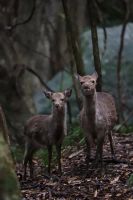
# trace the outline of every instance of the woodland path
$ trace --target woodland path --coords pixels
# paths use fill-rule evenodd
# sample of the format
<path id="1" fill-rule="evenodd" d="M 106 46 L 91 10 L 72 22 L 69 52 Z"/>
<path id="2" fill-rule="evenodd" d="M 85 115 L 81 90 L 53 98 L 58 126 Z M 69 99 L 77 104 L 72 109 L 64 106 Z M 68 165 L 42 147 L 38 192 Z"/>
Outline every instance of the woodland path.
<path id="1" fill-rule="evenodd" d="M 42 164 L 40 160 L 34 159 L 35 176 L 35 180 L 30 180 L 29 178 L 25 181 L 20 180 L 21 187 L 21 191 L 23 196 L 23 200 L 41 200 L 45 199 L 56 200 L 72 200 L 70 199 L 79 200 L 85 199 L 88 200 L 94 199 L 109 200 L 133 200 L 133 187 L 129 187 L 127 184 L 127 181 L 133 172 L 133 134 L 128 136 L 119 136 L 119 134 L 115 134 L 114 139 L 117 159 L 122 162 L 117 164 L 109 162 L 104 162 L 104 166 L 102 171 L 91 169 L 91 162 L 87 175 L 86 168 L 84 151 L 82 146 L 73 147 L 69 147 L 63 150 L 62 166 L 63 170 L 63 175 L 60 177 L 58 177 L 57 168 L 55 167 L 52 172 L 53 175 L 51 179 L 48 179 L 48 177 L 42 175 L 45 167 Z M 104 159 L 110 161 L 110 152 L 109 143 L 107 142 L 104 146 Z M 21 175 L 20 167 L 18 163 L 17 168 L 17 173 Z M 93 152 L 94 155 L 94 149 Z"/>

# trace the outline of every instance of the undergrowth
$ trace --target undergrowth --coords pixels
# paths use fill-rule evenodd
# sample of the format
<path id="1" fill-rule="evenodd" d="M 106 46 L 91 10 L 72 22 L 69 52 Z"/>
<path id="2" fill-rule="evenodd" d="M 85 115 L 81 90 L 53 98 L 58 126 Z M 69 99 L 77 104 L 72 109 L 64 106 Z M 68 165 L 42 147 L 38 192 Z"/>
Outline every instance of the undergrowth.
<path id="1" fill-rule="evenodd" d="M 133 125 L 129 125 L 127 126 L 119 124 L 115 126 L 114 131 L 120 133 L 124 135 L 127 134 L 125 135 L 132 134 L 133 132 Z"/>

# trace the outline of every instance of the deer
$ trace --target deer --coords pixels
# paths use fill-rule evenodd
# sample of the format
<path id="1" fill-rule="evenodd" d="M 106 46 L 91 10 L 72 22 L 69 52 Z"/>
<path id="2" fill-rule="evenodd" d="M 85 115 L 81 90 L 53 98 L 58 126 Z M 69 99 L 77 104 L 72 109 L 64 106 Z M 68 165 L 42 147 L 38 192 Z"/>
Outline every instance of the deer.
<path id="1" fill-rule="evenodd" d="M 50 176 L 51 170 L 52 149 L 53 145 L 57 146 L 56 147 L 57 154 L 58 170 L 60 174 L 62 173 L 61 164 L 61 148 L 65 135 L 67 135 L 67 104 L 68 100 L 71 95 L 72 91 L 71 89 L 66 89 L 65 91 L 61 92 L 52 92 L 47 90 L 43 90 L 43 92 L 48 99 L 51 100 L 52 104 L 52 109 L 51 114 L 48 114 L 36 115 L 32 117 L 27 121 L 25 126 L 24 129 L 24 133 L 26 140 L 25 145 L 24 162 L 23 160 L 24 172 L 24 179 L 26 179 L 27 171 L 27 165 L 29 162 L 30 176 L 32 179 L 33 177 L 33 164 L 32 159 L 34 154 L 38 149 L 47 147 L 48 153 L 48 173 Z"/>
<path id="2" fill-rule="evenodd" d="M 112 132 L 113 128 L 117 121 L 117 114 L 114 100 L 113 96 L 106 92 L 96 92 L 96 84 L 98 76 L 97 72 L 95 72 L 91 75 L 86 75 L 84 76 L 76 75 L 76 77 L 79 81 L 80 82 L 81 90 L 83 98 L 83 106 L 80 112 L 80 124 L 82 129 L 84 133 L 87 149 L 87 153 L 86 157 L 87 167 L 90 160 L 91 152 L 91 148 L 94 143 L 96 146 L 96 152 L 94 162 L 96 167 L 98 164 L 100 160 L 102 164 L 103 146 L 106 136 L 107 134 L 110 142 L 110 145 L 112 157 L 114 159 L 115 159 L 115 155 L 112 138 Z"/>

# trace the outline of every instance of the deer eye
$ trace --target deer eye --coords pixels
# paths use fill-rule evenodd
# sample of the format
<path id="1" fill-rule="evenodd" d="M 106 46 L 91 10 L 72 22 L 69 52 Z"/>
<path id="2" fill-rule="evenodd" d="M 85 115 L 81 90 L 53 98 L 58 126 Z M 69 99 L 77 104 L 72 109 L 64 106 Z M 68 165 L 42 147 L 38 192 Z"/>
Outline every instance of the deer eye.
<path id="1" fill-rule="evenodd" d="M 61 101 L 64 101 L 64 98 L 62 98 Z"/>
<path id="2" fill-rule="evenodd" d="M 91 81 L 94 85 L 95 81 L 94 80 Z"/>
<path id="3" fill-rule="evenodd" d="M 52 98 L 52 102 L 55 102 L 54 98 L 53 100 Z"/>
<path id="4" fill-rule="evenodd" d="M 80 81 L 81 86 L 84 82 L 82 81 Z"/>

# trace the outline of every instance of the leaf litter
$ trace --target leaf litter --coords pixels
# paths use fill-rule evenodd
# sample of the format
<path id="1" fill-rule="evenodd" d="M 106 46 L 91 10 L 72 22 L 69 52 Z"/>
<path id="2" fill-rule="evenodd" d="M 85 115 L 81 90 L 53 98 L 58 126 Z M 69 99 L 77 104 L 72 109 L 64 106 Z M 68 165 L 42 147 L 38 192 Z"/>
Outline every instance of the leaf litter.
<path id="1" fill-rule="evenodd" d="M 79 200 L 89 200 L 93 199 L 108 200 L 133 200 L 133 186 L 128 187 L 127 181 L 133 172 L 133 152 L 133 135 L 127 136 L 120 136 L 116 133 L 114 136 L 116 156 L 117 160 L 122 161 L 118 163 L 106 162 L 106 160 L 111 159 L 110 147 L 108 141 L 104 146 L 103 160 L 104 159 L 102 170 L 101 168 L 96 169 L 92 168 L 92 162 L 90 162 L 88 170 L 86 169 L 84 146 L 81 146 L 77 148 L 75 146 L 70 148 L 66 147 L 63 151 L 62 160 L 62 165 L 63 173 L 61 177 L 58 177 L 57 166 L 53 167 L 52 176 L 48 177 L 46 174 L 46 166 L 43 166 L 41 161 L 37 159 L 34 159 L 34 168 L 35 172 L 34 179 L 31 181 L 28 175 L 26 182 L 22 178 L 22 166 L 19 164 L 16 165 L 17 172 L 20 183 L 23 200 L 42 200 L 46 199 L 55 200 L 72 200 L 70 199 Z M 92 151 L 92 157 L 94 157 L 95 147 Z"/>

